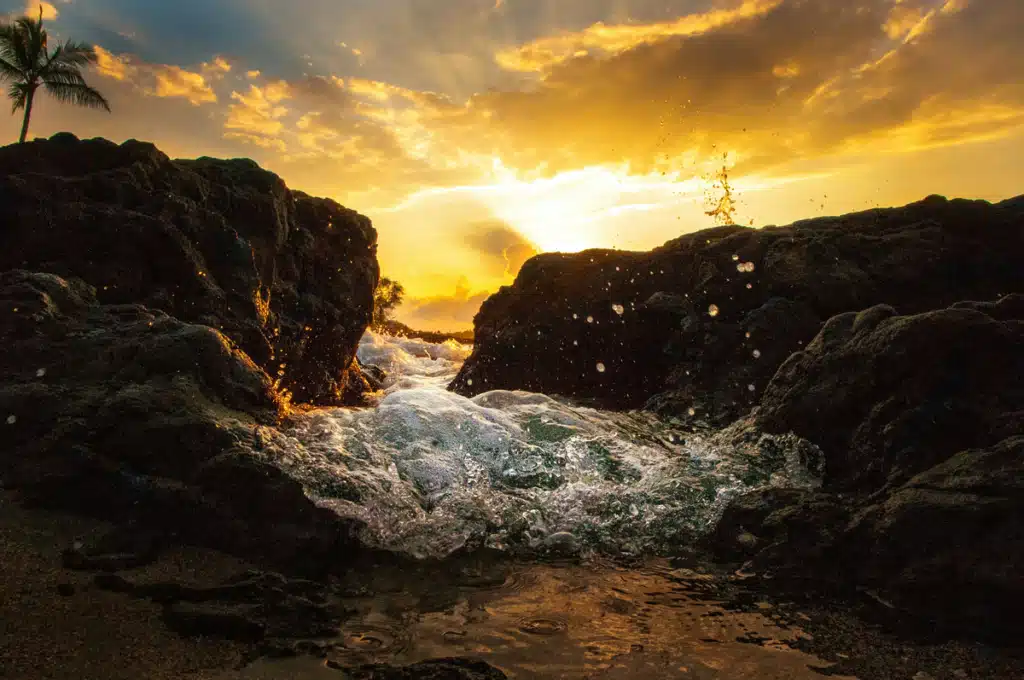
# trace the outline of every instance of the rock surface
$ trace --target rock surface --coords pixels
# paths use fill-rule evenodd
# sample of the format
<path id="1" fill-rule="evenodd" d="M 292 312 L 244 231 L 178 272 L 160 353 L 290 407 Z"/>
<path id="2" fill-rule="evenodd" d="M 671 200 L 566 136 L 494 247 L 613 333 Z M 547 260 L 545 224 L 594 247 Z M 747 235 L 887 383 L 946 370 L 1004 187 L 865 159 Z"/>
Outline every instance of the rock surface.
<path id="1" fill-rule="evenodd" d="M 685 420 L 692 408 L 699 419 L 719 426 L 745 414 L 758 400 L 781 363 L 813 338 L 831 316 L 886 303 L 906 314 L 940 308 L 961 300 L 992 299 L 1020 290 L 1024 245 L 1024 200 L 996 204 L 931 197 L 912 205 L 761 229 L 722 227 L 686 235 L 648 253 L 608 251 L 540 255 L 526 262 L 513 285 L 488 298 L 475 319 L 475 350 L 450 388 L 469 396 L 493 389 L 522 389 L 560 395 L 610 408 L 646 407 Z"/>
<path id="2" fill-rule="evenodd" d="M 283 407 L 269 377 L 224 334 L 209 327 L 186 323 L 140 305 L 100 305 L 92 288 L 79 280 L 18 270 L 0 273 L 0 373 L 5 379 L 0 384 L 0 477 L 5 487 L 17 490 L 28 500 L 48 507 L 83 513 L 137 526 L 146 536 L 118 540 L 93 550 L 84 546 L 64 559 L 93 569 L 144 559 L 154 550 L 152 533 L 277 563 L 313 568 L 353 549 L 352 526 L 329 511 L 315 507 L 297 483 L 257 454 L 270 436 Z"/>
<path id="3" fill-rule="evenodd" d="M 430 660 L 406 666 L 372 665 L 353 667 L 341 667 L 328 662 L 329 667 L 345 671 L 346 675 L 354 680 L 504 680 L 506 675 L 484 662 L 458 658 L 447 658 Z"/>
<path id="4" fill-rule="evenodd" d="M 1024 584 L 1018 574 L 1024 555 L 1024 295 L 1012 295 L 990 303 L 966 302 L 941 310 L 901 317 L 885 305 L 832 318 L 805 351 L 794 354 L 777 372 L 752 420 L 762 432 L 795 432 L 821 447 L 825 458 L 824 484 L 819 492 L 776 490 L 748 494 L 728 507 L 711 540 L 718 554 L 731 559 L 752 558 L 751 569 L 784 577 L 882 589 L 897 607 L 959 629 L 1000 636 L 1015 618 L 1024 602 Z"/>
<path id="5" fill-rule="evenodd" d="M 184 321 L 213 327 L 228 337 L 299 402 L 326 405 L 357 403 L 365 386 L 353 362 L 359 340 L 371 319 L 374 289 L 379 278 L 375 232 L 368 219 L 329 200 L 290 191 L 279 177 L 244 159 L 172 161 L 153 145 L 132 140 L 119 145 L 103 139 L 83 140 L 65 133 L 50 138 L 0 149 L 0 270 L 23 269 L 80 278 L 94 287 L 101 304 L 141 304 Z"/>

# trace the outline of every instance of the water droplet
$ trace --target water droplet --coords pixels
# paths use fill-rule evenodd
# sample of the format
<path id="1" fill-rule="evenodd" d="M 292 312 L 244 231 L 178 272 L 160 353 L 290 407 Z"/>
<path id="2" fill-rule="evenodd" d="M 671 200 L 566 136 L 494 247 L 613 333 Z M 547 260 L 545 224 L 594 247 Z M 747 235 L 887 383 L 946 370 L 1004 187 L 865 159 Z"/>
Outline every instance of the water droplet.
<path id="1" fill-rule="evenodd" d="M 467 379 L 467 385 L 472 386 L 473 384 L 473 380 L 470 378 L 471 379 Z"/>
<path id="2" fill-rule="evenodd" d="M 606 371 L 606 367 L 604 363 L 600 362 L 596 363 L 596 368 L 599 373 L 603 373 Z"/>
<path id="3" fill-rule="evenodd" d="M 738 254 L 734 254 L 732 257 L 733 262 L 734 261 L 738 261 L 740 259 Z"/>
<path id="4" fill-rule="evenodd" d="M 612 307 L 613 311 L 620 316 L 622 316 L 623 315 L 625 310 L 623 306 L 618 304 L 613 304 Z"/>
<path id="5" fill-rule="evenodd" d="M 688 415 L 691 416 L 695 416 L 696 412 L 695 408 L 692 408 L 692 407 L 688 409 Z"/>
<path id="6" fill-rule="evenodd" d="M 760 358 L 761 356 L 761 351 L 757 349 L 753 350 L 752 354 L 754 358 Z"/>
<path id="7" fill-rule="evenodd" d="M 7 417 L 6 422 L 8 425 L 12 425 L 16 423 L 17 419 L 17 417 L 16 416 L 12 414 Z"/>
<path id="8" fill-rule="evenodd" d="M 46 375 L 46 369 L 44 368 L 38 368 L 36 372 L 36 376 L 38 377 L 42 377 Z"/>
<path id="9" fill-rule="evenodd" d="M 594 321 L 593 317 L 592 316 L 588 316 L 587 319 L 587 323 L 593 323 Z"/>
<path id="10" fill-rule="evenodd" d="M 578 341 L 574 340 L 573 343 L 574 346 L 578 346 Z"/>
<path id="11" fill-rule="evenodd" d="M 720 311 L 718 306 L 714 304 L 711 304 L 708 309 L 709 316 L 713 317 L 717 317 Z"/>
<path id="12" fill-rule="evenodd" d="M 576 320 L 580 317 L 577 316 L 579 315 L 575 313 L 573 315 L 573 319 Z"/>
<path id="13" fill-rule="evenodd" d="M 749 339 L 751 337 L 751 333 L 750 332 L 746 332 L 745 335 L 745 337 Z"/>
<path id="14" fill-rule="evenodd" d="M 748 283 L 747 282 L 746 287 L 749 290 L 753 288 L 752 284 Z"/>
<path id="15" fill-rule="evenodd" d="M 756 389 L 754 384 L 748 384 L 748 389 L 750 392 L 754 392 Z"/>

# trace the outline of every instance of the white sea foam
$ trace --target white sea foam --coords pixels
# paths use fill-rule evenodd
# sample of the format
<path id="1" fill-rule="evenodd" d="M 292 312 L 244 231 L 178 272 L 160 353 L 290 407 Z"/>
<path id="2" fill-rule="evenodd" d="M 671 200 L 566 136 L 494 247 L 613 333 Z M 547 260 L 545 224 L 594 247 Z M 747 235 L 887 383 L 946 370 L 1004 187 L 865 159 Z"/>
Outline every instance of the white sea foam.
<path id="1" fill-rule="evenodd" d="M 367 522 L 366 542 L 420 556 L 440 557 L 460 548 L 485 545 L 508 550 L 537 550 L 553 546 L 613 553 L 670 553 L 711 526 L 730 496 L 764 485 L 813 486 L 817 478 L 807 470 L 808 448 L 785 438 L 736 437 L 735 432 L 703 437 L 682 431 L 645 413 L 612 413 L 572 406 L 542 394 L 494 390 L 469 399 L 445 390 L 471 348 L 456 343 L 434 344 L 367 333 L 358 350 L 361 363 L 381 366 L 389 375 L 374 409 L 323 409 L 304 416 L 278 443 L 277 460 L 306 484 L 307 492 L 325 506 Z"/>

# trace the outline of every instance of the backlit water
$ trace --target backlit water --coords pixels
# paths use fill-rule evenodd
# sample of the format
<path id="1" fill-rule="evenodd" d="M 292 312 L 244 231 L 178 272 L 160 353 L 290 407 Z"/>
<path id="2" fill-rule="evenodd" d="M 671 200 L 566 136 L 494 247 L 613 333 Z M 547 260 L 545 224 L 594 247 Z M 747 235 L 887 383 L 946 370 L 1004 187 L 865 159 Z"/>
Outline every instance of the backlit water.
<path id="1" fill-rule="evenodd" d="M 273 444 L 275 458 L 324 506 L 366 522 L 365 543 L 419 558 L 416 567 L 384 565 L 349 570 L 345 604 L 354 612 L 333 638 L 321 643 L 321 659 L 263 660 L 229 678 L 315 680 L 345 678 L 344 668 L 370 663 L 411 663 L 437 657 L 473 657 L 487 661 L 514 678 L 594 678 L 781 679 L 821 677 L 812 668 L 827 665 L 786 645 L 806 634 L 775 619 L 772 605 L 763 603 L 742 614 L 724 609 L 715 597 L 717 588 L 735 576 L 707 572 L 678 557 L 713 525 L 727 500 L 742 491 L 773 485 L 812 487 L 818 483 L 818 451 L 794 438 L 762 436 L 741 428 L 698 434 L 641 413 L 622 414 L 577 407 L 545 395 L 497 390 L 469 399 L 444 390 L 471 349 L 454 343 L 440 345 L 366 334 L 359 351 L 361 362 L 382 367 L 389 376 L 372 409 L 324 409 L 304 415 Z"/>

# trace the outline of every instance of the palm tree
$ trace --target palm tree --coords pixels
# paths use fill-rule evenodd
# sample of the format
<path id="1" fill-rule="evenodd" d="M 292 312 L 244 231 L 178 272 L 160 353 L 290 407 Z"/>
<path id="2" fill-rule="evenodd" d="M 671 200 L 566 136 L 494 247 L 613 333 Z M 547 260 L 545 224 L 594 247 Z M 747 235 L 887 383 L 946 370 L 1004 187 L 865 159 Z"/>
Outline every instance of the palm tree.
<path id="1" fill-rule="evenodd" d="M 0 83 L 10 83 L 8 95 L 13 101 L 12 114 L 24 108 L 24 117 L 19 142 L 24 142 L 27 135 L 36 91 L 42 84 L 46 91 L 59 101 L 110 111 L 109 104 L 100 92 L 86 84 L 81 72 L 82 67 L 96 63 L 97 55 L 93 47 L 86 44 L 69 41 L 57 45 L 52 52 L 48 52 L 48 36 L 43 24 L 41 7 L 39 18 L 23 17 L 10 24 L 0 25 Z"/>

